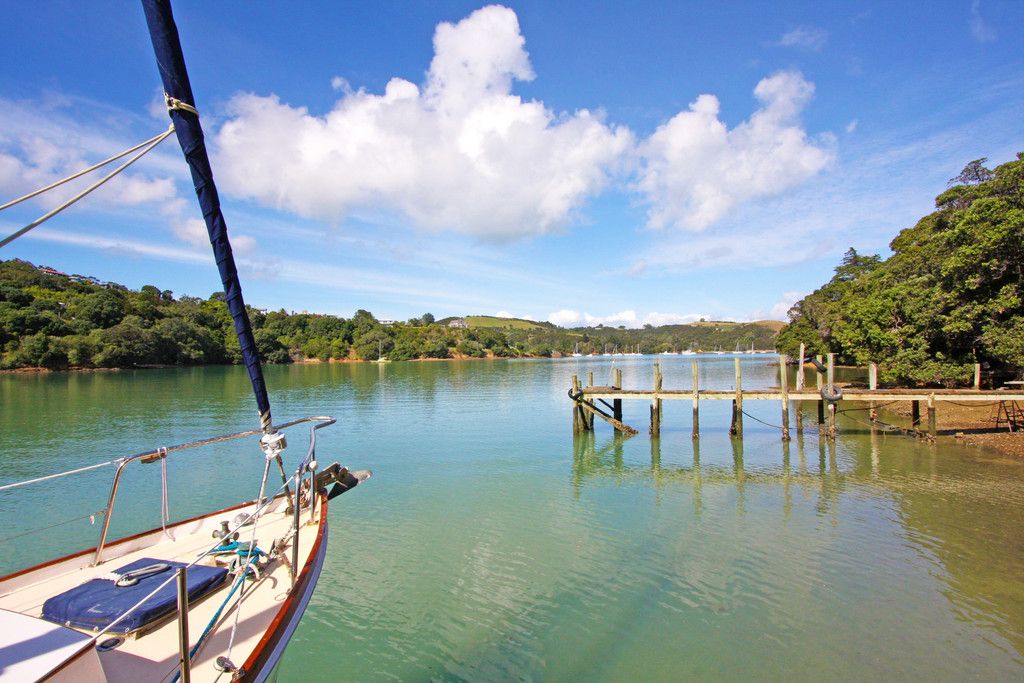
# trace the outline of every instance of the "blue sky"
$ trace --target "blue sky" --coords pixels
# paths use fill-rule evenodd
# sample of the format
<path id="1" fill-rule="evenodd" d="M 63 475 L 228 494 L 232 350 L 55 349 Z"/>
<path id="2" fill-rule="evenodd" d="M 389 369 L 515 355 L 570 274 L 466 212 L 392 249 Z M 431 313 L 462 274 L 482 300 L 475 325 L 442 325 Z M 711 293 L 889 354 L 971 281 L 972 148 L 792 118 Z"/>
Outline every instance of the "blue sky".
<path id="1" fill-rule="evenodd" d="M 478 313 L 520 316 L 563 323 L 655 324 L 693 320 L 783 318 L 790 303 L 824 282 L 847 247 L 885 254 L 890 238 L 931 209 L 934 198 L 967 161 L 985 156 L 995 165 L 1024 150 L 1024 2 L 970 0 L 953 2 L 661 3 L 512 2 L 500 7 L 464 2 L 289 3 L 178 2 L 174 9 L 250 305 L 348 315 L 362 307 L 385 319 Z M 8 3 L 0 37 L 0 197 L 11 198 L 154 135 L 168 125 L 141 8 L 132 2 Z M 173 138 L 118 180 L 0 253 L 139 287 L 145 283 L 203 298 L 220 287 L 186 171 Z M 54 204 L 45 197 L 0 214 L 0 232 L 10 233 Z"/>

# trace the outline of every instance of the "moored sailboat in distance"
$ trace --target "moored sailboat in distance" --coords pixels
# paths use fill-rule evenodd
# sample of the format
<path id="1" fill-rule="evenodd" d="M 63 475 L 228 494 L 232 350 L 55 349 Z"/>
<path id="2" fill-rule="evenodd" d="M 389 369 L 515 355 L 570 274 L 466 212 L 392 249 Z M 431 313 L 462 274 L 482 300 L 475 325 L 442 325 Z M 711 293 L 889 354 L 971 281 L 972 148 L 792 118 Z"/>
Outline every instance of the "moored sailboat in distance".
<path id="1" fill-rule="evenodd" d="M 369 472 L 351 472 L 336 463 L 325 467 L 318 462 L 316 432 L 336 422 L 329 416 L 310 416 L 275 425 L 255 343 L 242 294 L 171 9 L 167 0 L 142 0 L 173 126 L 190 169 L 257 404 L 259 428 L 153 449 L 65 472 L 0 485 L 0 494 L 109 466 L 115 470 L 95 547 L 87 547 L 87 541 L 65 550 L 69 554 L 0 578 L 0 674 L 7 680 L 102 681 L 264 681 L 271 677 L 312 596 L 326 556 L 328 537 L 328 501 L 370 477 Z M 235 505 L 176 522 L 169 518 L 166 460 L 177 453 L 217 443 L 248 440 L 261 487 Z M 124 471 L 156 463 L 164 494 L 152 504 L 161 511 L 162 526 L 117 540 L 107 538 Z M 309 427 L 309 445 L 290 476 L 284 462 L 287 429 Z M 32 223 L 4 243 L 35 227 Z M 216 465 L 195 475 L 210 476 Z M 198 461 L 189 459 L 190 467 L 203 467 Z M 40 504 L 51 504 L 49 497 L 39 497 Z"/>

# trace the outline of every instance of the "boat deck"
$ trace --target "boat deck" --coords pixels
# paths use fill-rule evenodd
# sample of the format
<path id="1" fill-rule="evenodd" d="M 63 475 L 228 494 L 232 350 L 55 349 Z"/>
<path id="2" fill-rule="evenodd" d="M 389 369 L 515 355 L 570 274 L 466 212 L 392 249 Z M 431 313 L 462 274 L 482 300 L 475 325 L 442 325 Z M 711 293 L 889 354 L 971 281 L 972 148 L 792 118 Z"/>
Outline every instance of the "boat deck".
<path id="1" fill-rule="evenodd" d="M 101 565 L 92 567 L 93 553 L 87 552 L 0 579 L 0 608 L 39 618 L 45 600 L 94 578 L 107 577 L 112 569 L 145 557 L 190 563 L 210 547 L 222 520 L 231 520 L 240 513 L 250 513 L 255 505 L 248 504 L 168 527 L 176 540 L 169 539 L 161 529 L 107 545 Z M 241 608 L 230 656 L 234 665 L 241 666 L 256 648 L 292 591 L 291 574 L 289 568 L 292 514 L 285 512 L 286 500 L 278 499 L 265 511 L 256 524 L 257 546 L 268 552 L 273 542 L 289 549 L 270 562 L 258 580 L 246 583 L 244 593 L 237 591 L 221 615 L 215 629 L 192 661 L 192 679 L 198 681 L 230 681 L 231 674 L 218 671 L 213 665 L 218 656 L 226 656 L 240 602 Z M 169 617 L 135 637 L 129 635 L 117 649 L 98 653 L 107 682 L 170 681 L 179 669 L 179 625 L 173 612 Z M 189 642 L 194 645 L 227 595 L 233 580 L 228 581 L 209 595 L 189 606 Z M 322 508 L 318 507 L 316 517 L 311 522 L 309 509 L 302 510 L 299 538 L 300 558 L 297 576 L 313 557 L 310 552 L 320 536 L 319 554 L 326 549 L 326 536 L 319 519 Z M 252 525 L 241 529 L 240 541 L 250 540 Z M 214 565 L 214 557 L 205 557 L 200 564 Z"/>

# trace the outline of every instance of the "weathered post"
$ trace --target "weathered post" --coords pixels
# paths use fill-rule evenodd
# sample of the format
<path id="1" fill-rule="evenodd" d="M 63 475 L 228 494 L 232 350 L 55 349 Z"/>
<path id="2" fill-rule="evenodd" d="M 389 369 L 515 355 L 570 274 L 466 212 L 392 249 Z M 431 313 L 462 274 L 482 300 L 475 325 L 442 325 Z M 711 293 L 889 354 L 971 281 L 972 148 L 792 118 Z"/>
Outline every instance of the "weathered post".
<path id="1" fill-rule="evenodd" d="M 921 420 L 920 401 L 915 400 L 911 402 L 911 428 L 916 434 L 919 430 Z"/>
<path id="2" fill-rule="evenodd" d="M 593 431 L 594 427 L 594 414 L 584 411 L 583 416 L 585 420 L 585 427 L 587 431 Z M 588 387 L 594 387 L 594 374 L 591 370 L 588 374 Z"/>
<path id="3" fill-rule="evenodd" d="M 691 364 L 692 374 L 692 439 L 696 440 L 699 439 L 699 374 L 697 361 L 693 360 Z"/>
<path id="4" fill-rule="evenodd" d="M 779 358 L 780 370 L 780 381 L 782 412 L 782 439 L 785 443 L 790 440 L 789 425 L 788 375 L 787 358 L 786 354 L 780 354 Z"/>
<path id="5" fill-rule="evenodd" d="M 878 378 L 878 367 L 876 363 L 870 363 L 868 367 L 868 374 L 869 390 L 873 391 L 877 390 Z M 869 401 L 869 418 L 872 430 L 874 431 L 878 416 L 876 405 L 874 401 Z"/>
<path id="6" fill-rule="evenodd" d="M 650 413 L 651 413 L 650 432 L 652 436 L 656 436 L 660 434 L 660 430 L 662 406 L 662 400 L 658 397 L 659 393 L 662 389 L 662 380 L 661 367 L 659 363 L 654 363 L 654 397 L 651 404 Z"/>
<path id="7" fill-rule="evenodd" d="M 618 398 L 613 399 L 613 418 L 621 422 L 622 418 L 622 399 Z M 622 389 L 622 376 L 620 367 L 613 370 L 613 376 L 612 387 L 618 389 Z"/>
<path id="8" fill-rule="evenodd" d="M 937 435 L 937 416 L 935 404 L 935 397 L 934 393 L 930 393 L 927 402 L 928 424 L 928 433 L 931 438 L 935 438 Z"/>
<path id="9" fill-rule="evenodd" d="M 574 435 L 583 431 L 581 412 L 577 401 L 575 399 L 572 406 L 572 425 Z M 574 395 L 579 393 L 579 380 L 577 376 L 573 374 L 572 379 L 572 390 Z"/>
<path id="10" fill-rule="evenodd" d="M 833 441 L 836 437 L 836 403 L 833 401 L 829 401 L 828 406 L 829 423 L 828 424 L 828 438 Z M 834 386 L 834 353 L 829 353 L 827 357 L 827 381 L 830 391 Z"/>
<path id="11" fill-rule="evenodd" d="M 981 364 L 977 362 L 974 366 L 974 371 L 973 388 L 976 390 L 980 390 L 981 386 Z"/>
<path id="12" fill-rule="evenodd" d="M 730 433 L 735 436 L 742 438 L 743 432 L 742 409 L 742 375 L 740 359 L 735 357 L 735 397 L 733 400 L 733 406 L 732 423 L 730 429 Z"/>
<path id="13" fill-rule="evenodd" d="M 819 435 L 823 432 L 825 420 L 824 401 L 820 396 L 824 383 L 824 377 L 822 372 L 816 367 L 816 385 L 818 390 L 819 396 L 817 403 L 817 419 Z M 815 357 L 820 365 L 824 357 L 823 356 L 819 355 Z"/>
<path id="14" fill-rule="evenodd" d="M 795 388 L 797 392 L 803 392 L 805 384 L 804 369 L 805 350 L 806 352 L 805 344 L 801 343 L 799 349 L 799 356 L 797 366 L 796 383 Z M 802 401 L 797 401 L 795 406 L 796 408 L 796 427 L 798 436 L 802 435 L 803 431 L 803 424 Z"/>

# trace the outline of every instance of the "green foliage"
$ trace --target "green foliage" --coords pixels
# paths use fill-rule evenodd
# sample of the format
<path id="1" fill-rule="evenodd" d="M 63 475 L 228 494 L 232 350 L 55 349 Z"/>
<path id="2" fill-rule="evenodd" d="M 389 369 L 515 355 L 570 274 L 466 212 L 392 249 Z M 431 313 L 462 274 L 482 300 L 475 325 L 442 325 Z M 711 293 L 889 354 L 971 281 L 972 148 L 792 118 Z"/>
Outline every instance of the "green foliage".
<path id="1" fill-rule="evenodd" d="M 1024 155 L 991 171 L 983 166 L 985 159 L 974 160 L 950 182 L 958 183 L 936 197 L 937 210 L 898 234 L 890 245 L 894 254 L 884 261 L 849 250 L 831 281 L 796 304 L 790 311 L 790 324 L 778 334 L 778 350 L 793 354 L 801 341 L 807 344 L 810 353 L 836 352 L 841 362 L 862 364 L 876 361 L 884 381 L 954 386 L 969 381 L 974 363 L 981 363 L 1000 376 L 1019 374 L 1024 366 Z"/>
<path id="2" fill-rule="evenodd" d="M 116 367 L 242 363 L 234 325 L 221 292 L 204 299 L 182 296 L 178 298 L 154 285 L 145 285 L 138 291 L 46 274 L 26 262 L 0 260 L 0 350 L 3 367 Z M 249 308 L 249 313 L 258 352 L 266 363 L 286 363 L 307 358 L 323 360 L 376 360 L 379 355 L 394 361 L 428 358 L 501 358 L 571 354 L 578 343 L 581 354 L 640 347 L 644 353 L 691 348 L 772 348 L 775 330 L 770 324 L 716 322 L 629 330 L 606 328 L 567 331 L 548 323 L 469 315 L 469 328 L 447 327 L 452 318 L 438 321 L 429 313 L 404 323 L 381 323 L 369 311 L 359 310 L 350 318 Z"/>

